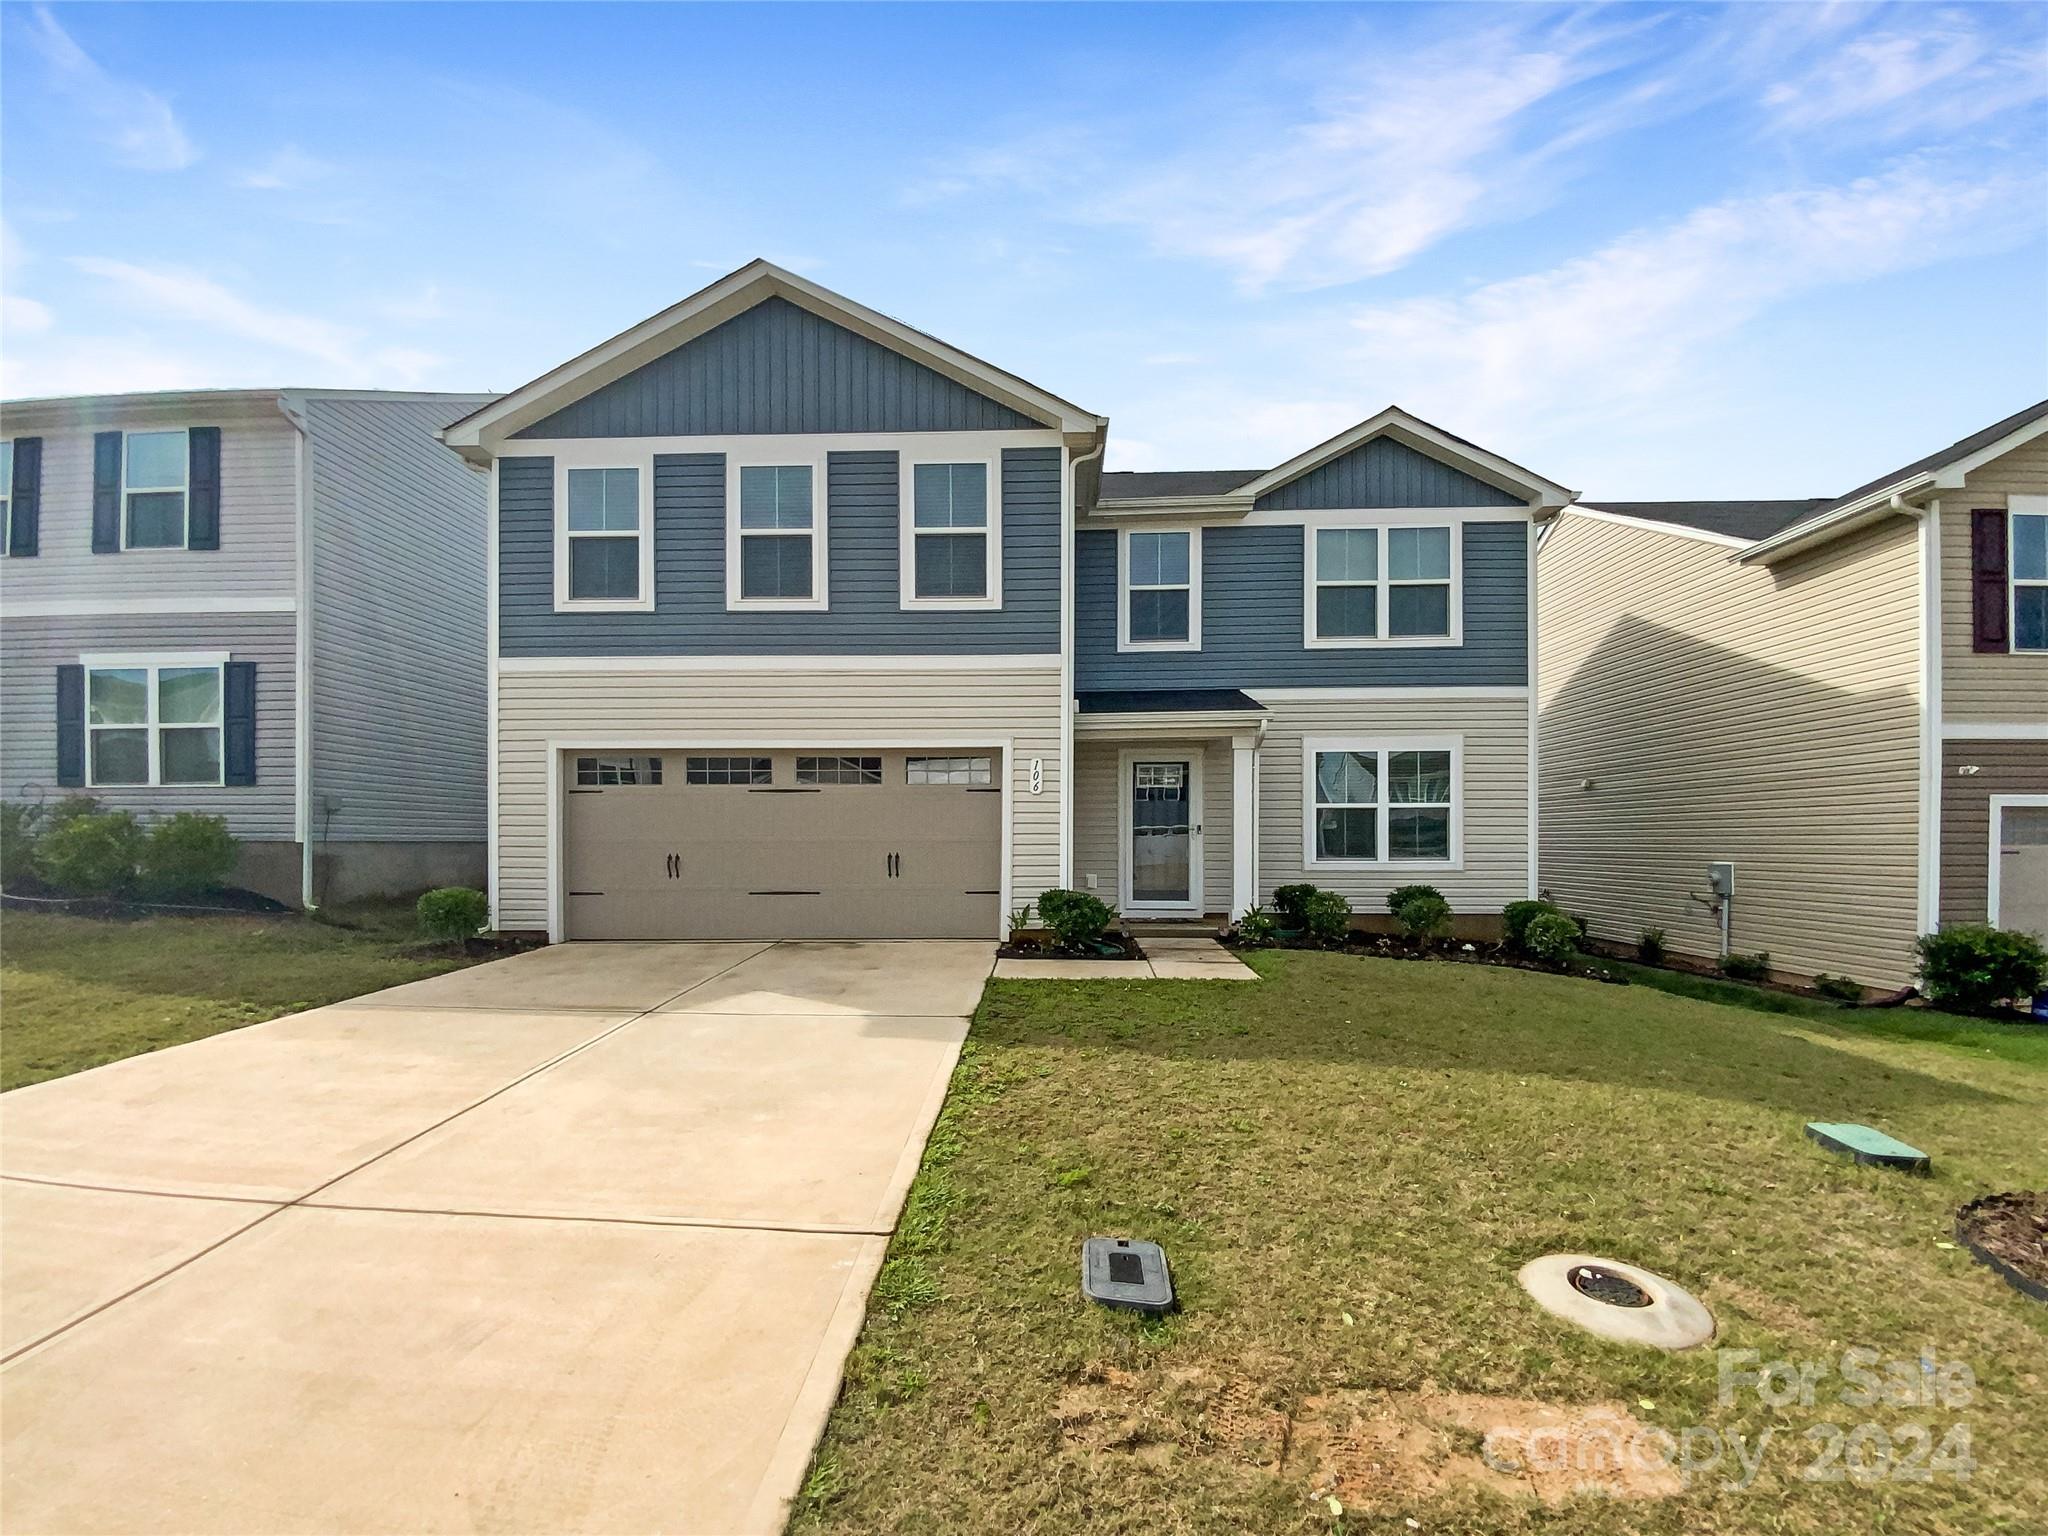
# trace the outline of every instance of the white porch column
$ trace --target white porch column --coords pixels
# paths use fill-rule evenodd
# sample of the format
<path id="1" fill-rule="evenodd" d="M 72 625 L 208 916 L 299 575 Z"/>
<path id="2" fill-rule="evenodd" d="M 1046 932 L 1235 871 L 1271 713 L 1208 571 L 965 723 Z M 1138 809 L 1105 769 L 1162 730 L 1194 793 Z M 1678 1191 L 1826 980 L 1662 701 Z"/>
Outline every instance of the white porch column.
<path id="1" fill-rule="evenodd" d="M 1241 735 L 1232 737 L 1233 842 L 1232 853 L 1232 904 L 1228 915 L 1233 921 L 1258 900 L 1256 866 L 1257 789 L 1256 781 L 1257 735 Z"/>

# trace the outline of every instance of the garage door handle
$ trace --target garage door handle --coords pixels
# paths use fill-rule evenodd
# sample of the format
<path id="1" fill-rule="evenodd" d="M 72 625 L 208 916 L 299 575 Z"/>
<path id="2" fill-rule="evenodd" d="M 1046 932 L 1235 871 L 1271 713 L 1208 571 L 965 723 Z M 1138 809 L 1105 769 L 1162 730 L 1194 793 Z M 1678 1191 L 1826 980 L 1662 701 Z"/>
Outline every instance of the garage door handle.
<path id="1" fill-rule="evenodd" d="M 680 877 L 680 855 L 671 852 L 666 858 L 666 872 L 671 881 Z"/>

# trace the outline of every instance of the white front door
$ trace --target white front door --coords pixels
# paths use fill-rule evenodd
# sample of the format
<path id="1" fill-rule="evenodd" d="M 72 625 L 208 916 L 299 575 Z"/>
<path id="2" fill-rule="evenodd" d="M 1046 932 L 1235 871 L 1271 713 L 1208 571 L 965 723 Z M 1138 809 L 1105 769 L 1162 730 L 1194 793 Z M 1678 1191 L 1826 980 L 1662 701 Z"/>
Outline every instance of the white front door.
<path id="1" fill-rule="evenodd" d="M 2026 932 L 2048 940 L 2048 797 L 2036 796 L 1993 797 L 1991 804 L 1992 837 L 1989 891 L 1989 919 L 1995 926 Z"/>
<path id="2" fill-rule="evenodd" d="M 1120 899 L 1124 911 L 1135 915 L 1202 912 L 1202 856 L 1201 751 L 1170 748 L 1154 751 L 1125 750 L 1121 756 L 1123 854 Z"/>

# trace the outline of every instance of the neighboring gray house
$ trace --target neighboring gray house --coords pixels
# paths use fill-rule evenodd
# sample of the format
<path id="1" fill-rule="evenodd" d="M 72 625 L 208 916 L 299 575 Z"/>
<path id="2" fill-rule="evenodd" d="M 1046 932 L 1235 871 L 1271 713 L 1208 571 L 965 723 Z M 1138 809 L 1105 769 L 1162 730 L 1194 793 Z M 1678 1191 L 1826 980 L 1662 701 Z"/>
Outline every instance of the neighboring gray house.
<path id="1" fill-rule="evenodd" d="M 482 879 L 485 834 L 484 480 L 438 444 L 436 430 L 491 396 L 261 389 L 24 400 L 0 405 L 6 531 L 0 583 L 0 797 L 16 802 L 83 793 L 148 816 L 190 809 L 223 816 L 244 845 L 243 883 L 281 899 L 312 904 Z"/>
<path id="2" fill-rule="evenodd" d="M 563 938 L 999 936 L 1007 912 L 1057 884 L 1089 887 L 1131 916 L 1223 920 L 1301 878 L 1341 890 L 1370 914 L 1396 884 L 1434 882 L 1462 914 L 1482 917 L 1534 891 L 1533 533 L 1571 492 L 1394 408 L 1269 471 L 1101 474 L 1108 422 L 984 361 L 765 262 L 756 262 L 444 429 L 443 439 L 491 478 L 491 893 L 497 926 Z"/>

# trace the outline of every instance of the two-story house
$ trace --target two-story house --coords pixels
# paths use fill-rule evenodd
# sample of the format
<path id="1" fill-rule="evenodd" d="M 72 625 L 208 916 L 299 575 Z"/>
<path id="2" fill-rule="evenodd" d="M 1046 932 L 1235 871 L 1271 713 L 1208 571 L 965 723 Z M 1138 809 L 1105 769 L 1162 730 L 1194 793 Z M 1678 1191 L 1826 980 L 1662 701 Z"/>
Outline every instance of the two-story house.
<path id="1" fill-rule="evenodd" d="M 1889 987 L 1912 979 L 1915 937 L 1948 922 L 1983 921 L 2048 935 L 2048 402 L 2042 402 L 1839 497 L 1759 502 L 1605 503 L 1572 507 L 1546 532 L 1539 557 L 1543 884 L 1609 940 L 1632 944 L 1644 928 L 1663 928 L 1672 949 L 1704 956 L 1764 950 L 1790 976 L 1830 972 Z M 1732 897 L 1717 904 L 1707 864 L 1732 864 Z"/>
<path id="2" fill-rule="evenodd" d="M 0 406 L 0 472 L 5 554 L 0 566 L 0 797 L 45 802 L 76 792 L 148 817 L 186 810 L 222 816 L 243 845 L 240 883 L 280 899 L 311 904 L 481 879 L 485 860 L 485 482 L 438 443 L 437 429 L 490 396 L 253 389 L 25 400 Z"/>
<path id="3" fill-rule="evenodd" d="M 1392 885 L 1427 879 L 1473 915 L 1530 893 L 1533 873 L 1532 554 L 1534 521 L 1570 501 L 1570 492 L 1394 409 L 1268 472 L 1102 475 L 1107 421 L 979 359 L 774 266 L 757 261 L 445 429 L 443 440 L 491 476 L 491 888 L 497 925 L 564 938 L 999 936 L 1007 912 L 1057 884 L 1091 887 L 1131 916 L 1228 916 L 1303 877 L 1373 907 Z"/>

